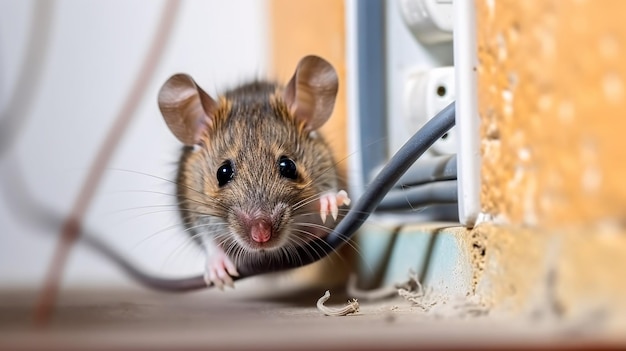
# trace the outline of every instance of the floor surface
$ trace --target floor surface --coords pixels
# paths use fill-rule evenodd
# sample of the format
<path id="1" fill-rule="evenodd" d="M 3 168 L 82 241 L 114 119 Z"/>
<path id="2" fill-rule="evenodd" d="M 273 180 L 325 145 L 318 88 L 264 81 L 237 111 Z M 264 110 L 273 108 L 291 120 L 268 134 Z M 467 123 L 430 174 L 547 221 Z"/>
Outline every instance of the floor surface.
<path id="1" fill-rule="evenodd" d="M 504 346 L 521 348 L 554 346 L 576 348 L 587 345 L 609 347 L 615 345 L 568 328 L 555 328 L 548 324 L 513 321 L 490 315 L 488 310 L 472 306 L 471 302 L 439 301 L 437 306 L 418 306 L 400 297 L 395 297 L 375 302 L 361 301 L 360 311 L 356 314 L 340 317 L 324 316 L 314 305 L 324 291 L 290 292 L 287 297 L 260 298 L 252 292 L 208 291 L 184 294 L 162 294 L 139 290 L 110 291 L 89 289 L 83 291 L 75 290 L 63 292 L 50 325 L 44 329 L 33 327 L 32 314 L 36 293 L 32 291 L 0 291 L 0 350 L 35 350 L 132 349 L 136 350 L 231 349 L 287 349 L 291 350 L 336 349 L 408 349 L 418 347 L 480 349 Z M 346 297 L 335 294 L 326 305 L 338 307 L 345 303 Z"/>

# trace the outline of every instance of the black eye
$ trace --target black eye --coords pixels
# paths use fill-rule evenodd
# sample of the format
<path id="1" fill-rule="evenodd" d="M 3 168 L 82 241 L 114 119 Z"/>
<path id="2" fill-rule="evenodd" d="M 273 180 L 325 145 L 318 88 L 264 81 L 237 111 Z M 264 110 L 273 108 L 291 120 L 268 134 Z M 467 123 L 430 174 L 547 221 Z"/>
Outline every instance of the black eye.
<path id="1" fill-rule="evenodd" d="M 290 159 L 285 156 L 282 156 L 279 160 L 279 169 L 281 176 L 291 179 L 295 180 L 298 176 L 296 166 L 294 162 Z"/>
<path id="2" fill-rule="evenodd" d="M 227 161 L 219 167 L 217 171 L 217 178 L 219 186 L 221 187 L 225 185 L 230 182 L 233 178 L 234 174 L 233 166 L 231 161 Z"/>

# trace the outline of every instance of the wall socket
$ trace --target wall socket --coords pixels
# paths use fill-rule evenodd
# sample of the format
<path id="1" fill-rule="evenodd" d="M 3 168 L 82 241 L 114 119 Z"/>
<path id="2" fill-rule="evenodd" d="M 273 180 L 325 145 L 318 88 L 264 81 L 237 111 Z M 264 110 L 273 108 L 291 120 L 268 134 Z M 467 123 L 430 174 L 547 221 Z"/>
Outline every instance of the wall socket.
<path id="1" fill-rule="evenodd" d="M 415 71 L 407 77 L 405 85 L 404 98 L 404 114 L 408 127 L 412 130 L 417 130 L 423 126 L 427 121 L 448 105 L 455 100 L 455 74 L 454 67 L 449 66 L 447 67 L 439 67 L 424 71 Z M 454 128 L 433 144 L 430 151 L 436 155 L 453 154 L 457 153 L 457 142 L 456 129 Z"/>
<path id="2" fill-rule="evenodd" d="M 433 1 L 419 0 L 396 0 L 394 1 L 385 1 L 386 77 L 387 143 L 388 154 L 392 155 L 430 118 L 434 116 L 433 111 L 438 112 L 434 106 L 441 104 L 444 108 L 446 99 L 453 99 L 454 88 L 453 79 L 447 79 L 444 96 L 437 96 L 437 86 L 433 89 L 425 87 L 429 83 L 419 83 L 420 76 L 424 77 L 422 82 L 430 81 L 433 86 L 438 75 L 450 76 L 434 69 L 449 67 L 453 65 L 452 35 L 449 23 L 440 28 L 435 25 L 434 18 L 447 18 L 448 14 L 447 7 L 440 7 L 445 11 L 435 14 L 437 8 Z M 439 144 L 441 148 L 430 150 L 423 156 L 427 157 L 434 154 L 450 152 L 452 146 L 447 146 L 450 135 Z M 426 35 L 416 35 L 422 29 L 426 30 Z M 432 103 L 427 104 L 426 94 L 431 98 Z M 419 95 L 415 90 L 422 90 L 423 94 Z M 435 32 L 440 34 L 433 36 Z"/>
<path id="3" fill-rule="evenodd" d="M 386 88 L 388 151 L 390 155 L 396 152 L 409 137 L 452 100 L 456 101 L 456 125 L 445 138 L 437 141 L 425 156 L 440 154 L 457 154 L 459 197 L 459 221 L 469 227 L 475 226 L 480 210 L 480 154 L 479 125 L 476 90 L 476 59 L 475 6 L 474 1 L 462 0 L 396 0 L 385 2 L 386 6 Z"/>

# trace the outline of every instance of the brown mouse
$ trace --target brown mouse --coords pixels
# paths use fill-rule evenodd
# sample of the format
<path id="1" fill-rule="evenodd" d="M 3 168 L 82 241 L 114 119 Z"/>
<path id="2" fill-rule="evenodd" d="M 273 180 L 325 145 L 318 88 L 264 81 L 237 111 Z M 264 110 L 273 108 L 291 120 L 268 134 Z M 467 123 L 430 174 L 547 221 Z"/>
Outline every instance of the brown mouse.
<path id="1" fill-rule="evenodd" d="M 290 81 L 285 87 L 266 81 L 256 81 L 238 87 L 215 99 L 203 91 L 189 75 L 177 74 L 168 79 L 160 90 L 158 99 L 159 107 L 170 130 L 185 145 L 180 159 L 177 180 L 177 193 L 181 217 L 185 226 L 191 234 L 204 248 L 207 254 L 205 281 L 218 287 L 233 286 L 232 276 L 238 276 L 237 268 L 246 265 L 262 265 L 269 260 L 297 260 L 295 247 L 306 245 L 313 239 L 326 236 L 336 225 L 339 206 L 348 205 L 350 201 L 345 191 L 338 189 L 338 176 L 331 150 L 317 130 L 331 117 L 338 88 L 338 79 L 335 69 L 324 59 L 314 56 L 305 56 L 299 63 Z M 326 220 L 329 213 L 333 219 Z"/>

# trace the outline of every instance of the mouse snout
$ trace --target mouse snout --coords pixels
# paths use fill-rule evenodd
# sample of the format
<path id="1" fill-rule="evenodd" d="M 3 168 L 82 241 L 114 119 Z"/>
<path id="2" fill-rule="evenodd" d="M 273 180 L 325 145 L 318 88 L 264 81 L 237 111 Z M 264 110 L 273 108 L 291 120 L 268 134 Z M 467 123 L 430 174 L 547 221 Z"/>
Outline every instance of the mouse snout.
<path id="1" fill-rule="evenodd" d="M 259 248 L 269 248 L 281 243 L 281 233 L 284 229 L 284 223 L 286 214 L 285 206 L 276 206 L 270 210 L 266 209 L 241 209 L 234 211 L 236 224 L 239 229 L 238 231 L 245 241 L 254 247 Z"/>
<path id="2" fill-rule="evenodd" d="M 273 233 L 272 224 L 270 220 L 266 218 L 258 218 L 253 220 L 248 224 L 250 236 L 255 242 L 260 243 L 264 243 L 270 240 Z"/>

